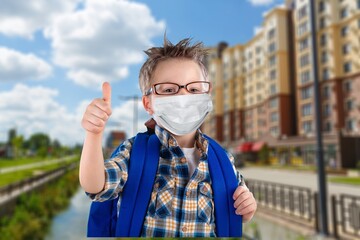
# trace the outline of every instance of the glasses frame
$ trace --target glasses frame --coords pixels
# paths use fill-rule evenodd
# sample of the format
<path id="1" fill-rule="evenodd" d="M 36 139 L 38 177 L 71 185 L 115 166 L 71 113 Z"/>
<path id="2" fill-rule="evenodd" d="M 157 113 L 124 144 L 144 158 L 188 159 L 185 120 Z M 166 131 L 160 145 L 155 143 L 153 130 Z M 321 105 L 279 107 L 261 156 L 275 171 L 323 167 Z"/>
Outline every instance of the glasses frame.
<path id="1" fill-rule="evenodd" d="M 181 89 L 184 88 L 188 93 L 193 94 L 202 94 L 209 93 L 211 90 L 212 86 L 211 82 L 205 81 L 193 81 L 195 82 L 191 82 L 184 85 L 180 85 L 176 83 L 170 82 L 168 82 L 158 83 L 151 86 L 150 89 L 145 92 L 145 96 L 147 96 L 151 94 L 151 93 L 155 93 L 156 95 L 165 96 L 170 95 L 174 95 L 178 94 Z M 179 87 L 177 92 L 172 94 L 159 94 L 156 90 L 156 86 L 163 84 L 173 84 L 178 86 Z M 209 85 L 209 90 L 205 92 L 199 93 L 193 93 L 188 91 L 187 86 L 194 83 L 205 83 Z"/>

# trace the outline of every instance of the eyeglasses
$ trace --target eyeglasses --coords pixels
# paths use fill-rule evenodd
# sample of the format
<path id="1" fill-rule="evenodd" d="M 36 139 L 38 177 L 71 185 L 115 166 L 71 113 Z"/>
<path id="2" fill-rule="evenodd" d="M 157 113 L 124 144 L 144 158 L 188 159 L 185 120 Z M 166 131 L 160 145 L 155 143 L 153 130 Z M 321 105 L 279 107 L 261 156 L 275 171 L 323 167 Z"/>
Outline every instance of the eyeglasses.
<path id="1" fill-rule="evenodd" d="M 201 81 L 194 81 L 196 82 L 192 82 L 185 85 L 179 85 L 175 83 L 162 83 L 154 84 L 150 89 L 146 91 L 145 96 L 149 95 L 154 92 L 158 95 L 173 95 L 177 94 L 180 90 L 182 88 L 186 89 L 186 91 L 192 94 L 200 94 L 209 93 L 211 84 L 209 83 L 211 82 Z"/>

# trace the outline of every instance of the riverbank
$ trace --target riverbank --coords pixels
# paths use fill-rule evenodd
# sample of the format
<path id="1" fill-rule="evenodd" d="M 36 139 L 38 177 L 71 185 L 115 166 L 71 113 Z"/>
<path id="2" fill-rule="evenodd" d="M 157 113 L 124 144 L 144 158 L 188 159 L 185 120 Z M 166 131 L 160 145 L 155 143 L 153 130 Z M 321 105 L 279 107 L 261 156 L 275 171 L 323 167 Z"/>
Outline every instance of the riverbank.
<path id="1" fill-rule="evenodd" d="M 49 183 L 45 187 L 27 194 L 22 194 L 16 201 L 16 206 L 11 216 L 2 217 L 0 220 L 1 225 L 0 234 L 0 239 L 6 239 L 20 240 L 25 239 L 29 240 L 42 239 L 46 236 L 51 223 L 54 216 L 69 205 L 71 198 L 78 189 L 78 168 L 75 169 L 68 172 L 60 178 Z"/>

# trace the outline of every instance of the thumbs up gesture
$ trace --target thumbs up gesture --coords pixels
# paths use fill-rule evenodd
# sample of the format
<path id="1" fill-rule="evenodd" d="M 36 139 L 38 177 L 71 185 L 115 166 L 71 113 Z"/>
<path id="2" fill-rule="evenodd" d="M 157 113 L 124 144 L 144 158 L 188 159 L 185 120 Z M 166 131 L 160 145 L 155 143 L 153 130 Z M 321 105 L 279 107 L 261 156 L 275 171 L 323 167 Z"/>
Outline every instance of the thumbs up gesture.
<path id="1" fill-rule="evenodd" d="M 99 134 L 104 131 L 105 125 L 110 116 L 112 112 L 111 107 L 111 87 L 109 83 L 105 82 L 102 86 L 102 98 L 98 98 L 93 100 L 88 106 L 83 116 L 82 123 L 82 127 L 87 131 L 95 134 Z"/>

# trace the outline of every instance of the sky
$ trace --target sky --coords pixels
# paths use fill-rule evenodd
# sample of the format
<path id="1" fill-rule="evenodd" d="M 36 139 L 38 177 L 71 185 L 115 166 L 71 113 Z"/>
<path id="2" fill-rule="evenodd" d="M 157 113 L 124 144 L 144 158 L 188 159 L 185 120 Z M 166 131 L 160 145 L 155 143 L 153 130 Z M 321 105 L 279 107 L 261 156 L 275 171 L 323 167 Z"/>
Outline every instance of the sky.
<path id="1" fill-rule="evenodd" d="M 153 46 L 159 46 L 163 43 L 164 32 L 173 44 L 184 38 L 191 37 L 195 42 L 201 41 L 208 47 L 216 46 L 221 40 L 231 45 L 245 43 L 253 37 L 255 29 L 263 23 L 263 13 L 277 5 L 282 4 L 283 0 L 142 0 L 135 1 L 125 0 L 28 0 L 26 5 L 21 1 L 1 0 L 0 17 L 0 142 L 7 142 L 9 128 L 15 128 L 19 134 L 27 138 L 32 134 L 42 132 L 66 145 L 72 145 L 83 142 L 85 132 L 81 126 L 82 116 L 87 106 L 93 99 L 102 97 L 101 86 L 104 81 L 110 82 L 112 89 L 112 113 L 105 131 L 105 136 L 112 130 L 124 130 L 129 138 L 134 135 L 133 123 L 134 103 L 125 97 L 141 96 L 138 84 L 138 73 L 146 57 L 143 51 Z M 137 102 L 138 116 L 137 131 L 145 131 L 144 122 L 150 117 L 143 109 L 141 102 Z"/>

